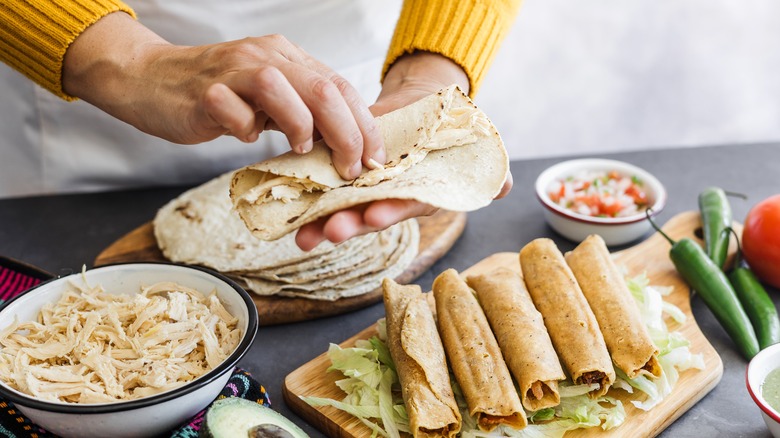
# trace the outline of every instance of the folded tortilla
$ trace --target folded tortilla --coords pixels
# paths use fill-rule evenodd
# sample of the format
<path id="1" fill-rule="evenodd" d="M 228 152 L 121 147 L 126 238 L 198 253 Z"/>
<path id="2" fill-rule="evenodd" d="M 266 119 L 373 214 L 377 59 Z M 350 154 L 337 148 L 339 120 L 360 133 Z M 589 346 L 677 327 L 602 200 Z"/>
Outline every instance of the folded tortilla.
<path id="1" fill-rule="evenodd" d="M 658 350 L 652 341 L 639 313 L 639 309 L 626 284 L 622 275 L 613 261 L 603 239 L 597 235 L 590 235 L 573 250 L 567 253 L 565 259 L 577 280 L 583 293 L 595 315 L 614 364 L 626 373 L 630 379 L 642 374 L 654 378 L 661 376 L 661 367 L 658 361 Z"/>
<path id="2" fill-rule="evenodd" d="M 436 326 L 431 309 L 419 286 L 413 285 L 402 286 L 385 277 L 382 285 L 386 315 L 387 343 L 401 384 L 402 394 L 408 415 L 411 432 L 414 438 L 455 437 L 460 430 L 462 419 L 451 386 L 444 350 Z"/>
<path id="3" fill-rule="evenodd" d="M 605 394 L 615 379 L 615 373 L 611 359 L 597 321 L 574 276 L 554 242 L 550 239 L 540 238 L 532 241 L 521 249 L 519 257 L 524 278 L 530 295 L 536 307 L 543 316 L 544 322 L 554 346 L 574 384 L 598 384 L 599 386 L 588 394 L 592 397 L 597 397 Z"/>
<path id="4" fill-rule="evenodd" d="M 316 142 L 312 151 L 301 156 L 292 152 L 238 170 L 232 179 L 230 194 L 235 208 L 250 231 L 262 240 L 275 240 L 307 223 L 352 206 L 381 199 L 411 199 L 440 208 L 455 211 L 471 211 L 488 205 L 501 190 L 509 169 L 508 158 L 499 134 L 484 113 L 476 107 L 458 87 L 452 86 L 408 106 L 379 117 L 378 122 L 383 136 L 387 159 L 381 168 L 367 169 L 355 180 L 342 180 L 331 163 L 330 150 L 324 142 Z"/>
<path id="5" fill-rule="evenodd" d="M 491 431 L 501 424 L 505 424 L 516 429 L 523 429 L 528 423 L 518 395 L 498 344 L 491 330 L 485 315 L 472 291 L 454 269 L 448 269 L 438 276 L 433 283 L 433 291 L 436 304 L 437 320 L 444 347 L 455 377 L 461 388 L 468 405 L 470 414 L 475 417 L 479 428 L 485 431 Z"/>
<path id="6" fill-rule="evenodd" d="M 535 308 L 521 275 L 510 269 L 502 267 L 486 274 L 467 277 L 467 284 L 474 289 L 497 340 L 508 367 L 518 384 L 522 403 L 530 412 L 556 406 L 561 402 L 558 390 L 558 381 L 567 379 L 565 375 L 544 323 L 541 313 Z"/>

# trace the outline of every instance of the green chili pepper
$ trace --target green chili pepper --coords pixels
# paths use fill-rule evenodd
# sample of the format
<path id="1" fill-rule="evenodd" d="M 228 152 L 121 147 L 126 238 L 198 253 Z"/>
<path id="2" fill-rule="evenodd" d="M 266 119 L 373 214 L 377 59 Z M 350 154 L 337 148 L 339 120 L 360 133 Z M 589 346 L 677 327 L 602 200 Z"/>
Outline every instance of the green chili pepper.
<path id="1" fill-rule="evenodd" d="M 670 238 L 652 221 L 649 208 L 645 214 L 652 225 L 672 246 L 670 250 L 670 257 L 676 269 L 693 290 L 697 292 L 747 360 L 758 354 L 759 347 L 755 332 L 747 315 L 739 301 L 734 290 L 725 274 L 707 255 L 698 243 L 688 237 L 675 241 Z"/>
<path id="2" fill-rule="evenodd" d="M 738 248 L 734 268 L 728 275 L 737 296 L 751 321 L 761 349 L 780 342 L 780 318 L 772 300 L 757 278 L 741 258 L 741 249 L 737 238 Z"/>
<path id="3" fill-rule="evenodd" d="M 727 230 L 731 227 L 732 221 L 732 215 L 730 206 L 725 193 L 722 189 L 715 187 L 708 187 L 699 194 L 698 201 L 702 220 L 704 241 L 707 255 L 713 260 L 718 267 L 723 268 L 728 252 L 730 234 Z"/>

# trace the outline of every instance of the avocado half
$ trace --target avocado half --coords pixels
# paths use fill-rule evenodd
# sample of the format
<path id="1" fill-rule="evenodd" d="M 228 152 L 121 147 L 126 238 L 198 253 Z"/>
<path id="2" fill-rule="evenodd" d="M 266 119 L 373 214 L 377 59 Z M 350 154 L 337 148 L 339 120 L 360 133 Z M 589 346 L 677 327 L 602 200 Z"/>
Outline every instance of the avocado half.
<path id="1" fill-rule="evenodd" d="M 235 397 L 229 397 L 214 402 L 206 413 L 199 435 L 202 438 L 309 438 L 307 434 L 292 422 L 275 411 L 262 405 L 246 399 Z"/>

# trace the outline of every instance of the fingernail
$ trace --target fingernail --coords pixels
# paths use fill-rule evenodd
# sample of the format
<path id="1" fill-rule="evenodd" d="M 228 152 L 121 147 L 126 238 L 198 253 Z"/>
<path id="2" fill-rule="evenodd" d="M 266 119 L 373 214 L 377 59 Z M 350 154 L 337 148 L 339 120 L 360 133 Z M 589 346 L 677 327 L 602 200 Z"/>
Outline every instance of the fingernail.
<path id="1" fill-rule="evenodd" d="M 348 175 L 350 179 L 355 179 L 359 177 L 361 175 L 362 171 L 362 164 L 360 160 L 358 160 L 350 166 L 349 170 Z"/>
<path id="2" fill-rule="evenodd" d="M 382 149 L 377 150 L 373 156 L 372 159 L 374 160 L 378 163 L 384 165 L 386 162 L 386 153 L 383 147 Z"/>
<path id="3" fill-rule="evenodd" d="M 367 163 L 367 167 L 371 170 L 378 169 L 384 169 L 384 165 L 381 164 L 374 159 L 370 158 Z"/>
<path id="4" fill-rule="evenodd" d="M 300 154 L 305 154 L 311 151 L 313 146 L 311 139 L 310 139 L 305 142 L 301 144 L 298 146 L 298 150 Z"/>
<path id="5" fill-rule="evenodd" d="M 258 140 L 259 136 L 259 133 L 257 132 L 251 132 L 245 137 L 244 142 L 248 143 L 252 143 Z"/>

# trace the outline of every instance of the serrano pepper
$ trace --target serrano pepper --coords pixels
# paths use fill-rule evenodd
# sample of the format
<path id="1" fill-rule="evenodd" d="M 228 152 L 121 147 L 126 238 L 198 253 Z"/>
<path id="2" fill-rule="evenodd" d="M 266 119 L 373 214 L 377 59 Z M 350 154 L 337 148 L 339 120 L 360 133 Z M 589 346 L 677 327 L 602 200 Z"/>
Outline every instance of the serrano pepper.
<path id="1" fill-rule="evenodd" d="M 676 269 L 689 285 L 696 291 L 737 346 L 747 360 L 758 354 L 759 346 L 755 331 L 730 282 L 720 267 L 716 265 L 704 251 L 700 245 L 690 238 L 685 238 L 675 241 L 668 236 L 652 221 L 649 208 L 645 213 L 653 227 L 671 244 L 670 257 Z"/>

